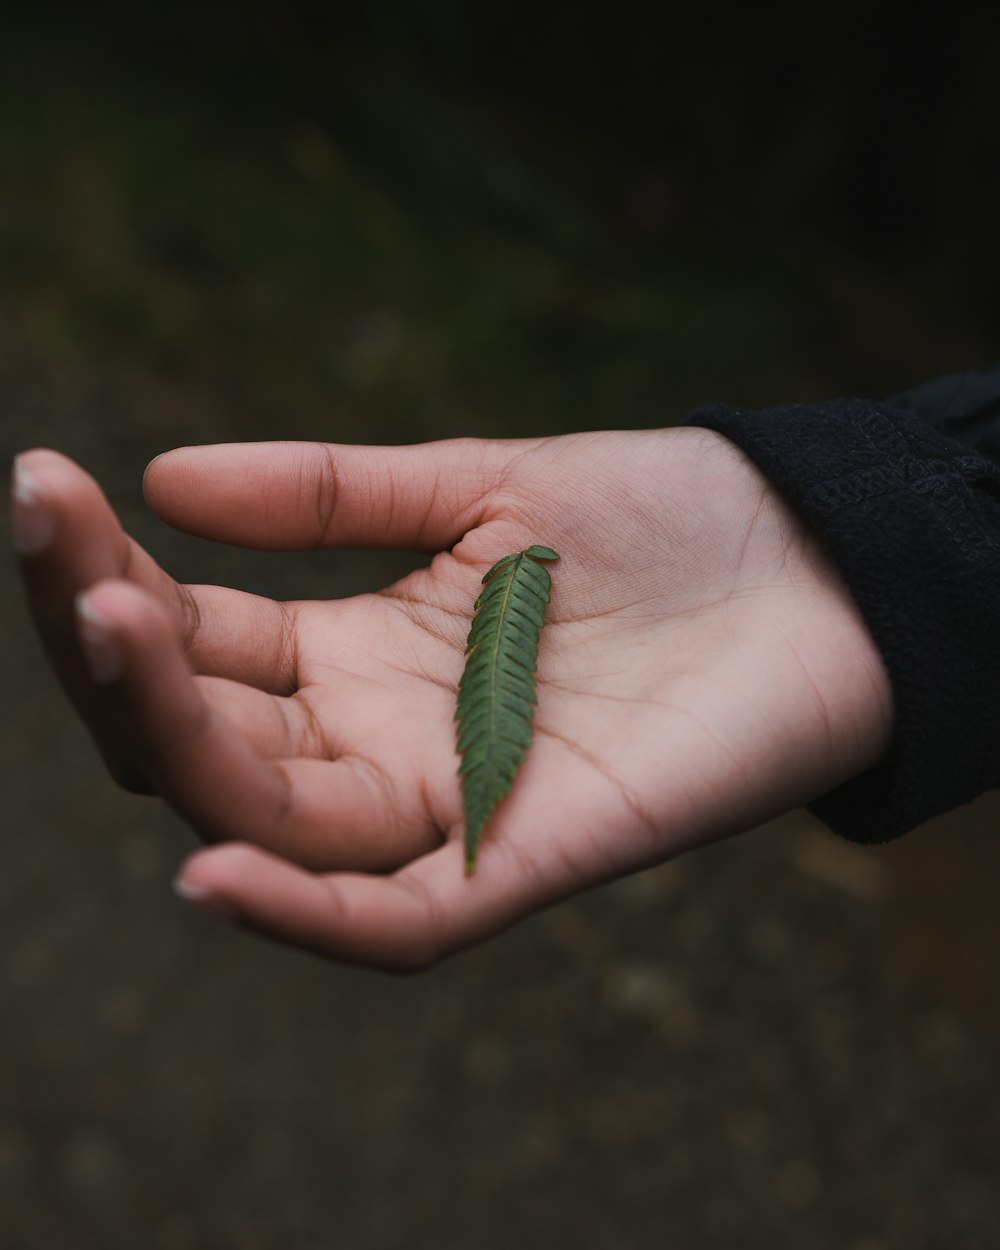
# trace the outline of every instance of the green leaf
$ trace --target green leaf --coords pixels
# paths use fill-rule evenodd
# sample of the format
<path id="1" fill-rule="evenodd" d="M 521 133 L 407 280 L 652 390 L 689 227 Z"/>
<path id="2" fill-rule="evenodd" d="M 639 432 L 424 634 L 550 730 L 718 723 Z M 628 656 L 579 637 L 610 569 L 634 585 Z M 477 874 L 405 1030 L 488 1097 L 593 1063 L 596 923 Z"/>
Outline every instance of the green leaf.
<path id="1" fill-rule="evenodd" d="M 473 873 L 483 830 L 497 804 L 508 793 L 532 739 L 532 719 L 535 702 L 535 673 L 540 634 L 551 585 L 550 573 L 539 560 L 559 560 L 558 554 L 547 546 L 534 545 L 498 560 L 482 579 L 484 587 L 474 606 L 474 617 L 467 640 L 465 668 L 459 685 L 456 715 L 466 826 L 466 873 Z"/>

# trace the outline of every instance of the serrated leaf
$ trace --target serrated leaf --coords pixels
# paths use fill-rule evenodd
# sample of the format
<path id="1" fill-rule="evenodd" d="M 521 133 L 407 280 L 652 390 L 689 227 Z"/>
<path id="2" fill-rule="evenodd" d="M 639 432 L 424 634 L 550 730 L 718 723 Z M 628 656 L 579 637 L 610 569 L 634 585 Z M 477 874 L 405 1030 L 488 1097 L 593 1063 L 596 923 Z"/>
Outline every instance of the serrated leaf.
<path id="1" fill-rule="evenodd" d="M 498 802 L 508 794 L 532 739 L 532 720 L 535 702 L 535 674 L 540 635 L 552 582 L 547 567 L 537 562 L 559 560 L 558 554 L 547 546 L 534 545 L 499 559 L 482 579 L 484 588 L 476 601 L 466 648 L 466 665 L 459 685 L 456 715 L 466 826 L 466 873 L 473 873 L 483 831 Z"/>

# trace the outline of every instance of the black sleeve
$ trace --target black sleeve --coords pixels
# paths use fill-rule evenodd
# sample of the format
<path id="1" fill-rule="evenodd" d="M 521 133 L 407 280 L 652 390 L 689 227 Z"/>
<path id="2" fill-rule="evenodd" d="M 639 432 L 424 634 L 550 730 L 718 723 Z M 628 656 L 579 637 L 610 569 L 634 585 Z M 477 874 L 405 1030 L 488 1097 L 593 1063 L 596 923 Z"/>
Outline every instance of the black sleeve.
<path id="1" fill-rule="evenodd" d="M 1000 384 L 1000 369 L 940 379 L 883 402 L 845 399 L 752 412 L 715 404 L 692 412 L 685 424 L 713 429 L 735 442 L 760 468 L 818 536 L 842 574 L 883 657 L 893 688 L 896 721 L 892 744 L 878 765 L 808 805 L 810 810 L 837 833 L 862 842 L 883 842 L 1000 784 L 1000 464 Z"/>

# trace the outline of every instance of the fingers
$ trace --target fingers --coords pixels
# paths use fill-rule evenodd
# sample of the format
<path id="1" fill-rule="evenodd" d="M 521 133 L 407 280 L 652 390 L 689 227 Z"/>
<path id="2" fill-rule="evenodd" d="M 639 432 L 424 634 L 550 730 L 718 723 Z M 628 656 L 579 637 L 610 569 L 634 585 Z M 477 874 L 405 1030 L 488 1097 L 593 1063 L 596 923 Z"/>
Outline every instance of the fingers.
<path id="1" fill-rule="evenodd" d="M 147 501 L 166 521 L 178 528 L 232 544 L 269 549 L 307 549 L 336 546 L 440 551 L 451 547 L 478 522 L 508 463 L 534 441 L 504 443 L 464 439 L 400 447 L 386 447 L 295 442 L 272 442 L 179 448 L 157 457 L 147 468 L 144 483 Z"/>
<path id="2" fill-rule="evenodd" d="M 293 689 L 296 681 L 288 610 L 268 600 L 217 587 L 184 587 L 175 582 L 124 531 L 97 483 L 75 463 L 53 450 L 37 449 L 17 457 L 12 482 L 12 516 L 29 611 L 38 630 L 48 660 L 67 695 L 88 728 L 113 777 L 130 791 L 149 792 L 154 788 L 136 758 L 134 747 L 118 711 L 88 674 L 78 642 L 74 612 L 75 596 L 101 578 L 124 577 L 151 592 L 162 605 L 196 669 L 225 675 L 273 690 Z"/>
<path id="3" fill-rule="evenodd" d="M 28 504 L 34 526 L 44 525 L 45 538 L 22 552 L 21 566 L 30 610 L 46 646 L 48 656 L 74 702 L 94 729 L 101 718 L 100 702 L 85 674 L 77 646 L 72 607 L 77 593 L 102 578 L 122 577 L 146 589 L 163 605 L 196 670 L 254 684 L 268 690 L 287 691 L 295 688 L 294 649 L 288 641 L 292 626 L 288 608 L 271 600 L 222 587 L 183 586 L 170 577 L 123 529 L 98 484 L 74 462 L 54 451 L 39 448 L 17 457 L 13 486 L 14 519 Z"/>
<path id="4" fill-rule="evenodd" d="M 244 845 L 227 845 L 198 852 L 185 862 L 174 885 L 180 895 L 208 911 L 215 912 L 277 940 L 295 945 L 335 960 L 373 966 L 392 971 L 414 971 L 428 967 L 445 956 L 502 930 L 524 915 L 553 900 L 535 886 L 533 890 L 506 873 L 480 870 L 471 878 L 465 876 L 461 840 L 457 838 L 388 878 L 355 873 L 313 874 L 257 848 Z"/>
<path id="5" fill-rule="evenodd" d="M 161 596 L 165 590 L 153 564 L 134 550 L 96 484 L 66 457 L 48 450 L 37 450 L 17 457 L 12 476 L 12 522 L 29 611 L 39 632 L 48 659 L 67 694 L 89 728 L 112 774 L 129 789 L 150 789 L 128 746 L 119 740 L 117 717 L 88 676 L 79 648 L 73 610 L 75 594 L 98 578 L 141 568 L 147 583 L 156 583 Z M 174 596 L 176 614 L 182 617 L 185 607 Z"/>
<path id="6" fill-rule="evenodd" d="M 26 499 L 36 520 L 45 517 L 46 539 L 21 550 L 24 576 L 32 608 L 37 610 L 40 626 L 61 626 L 67 633 L 72 631 L 72 614 L 65 611 L 79 589 L 105 576 L 126 576 L 151 590 L 170 610 L 182 635 L 193 631 L 197 609 L 181 589 L 124 531 L 97 483 L 70 459 L 53 450 L 37 449 L 17 456 L 12 489 L 15 518 Z"/>
<path id="7" fill-rule="evenodd" d="M 441 836 L 420 804 L 397 794 L 393 779 L 383 776 L 373 764 L 348 753 L 336 759 L 274 757 L 343 748 L 315 731 L 313 718 L 302 700 L 274 697 L 256 689 L 215 678 L 193 678 L 162 606 L 138 588 L 122 581 L 103 581 L 89 591 L 80 602 L 80 633 L 93 673 L 156 790 L 209 841 L 241 839 L 273 849 L 294 862 L 317 868 L 389 869 L 438 844 Z"/>
<path id="8" fill-rule="evenodd" d="M 182 653 L 165 608 L 145 592 L 125 581 L 104 581 L 91 588 L 78 602 L 78 623 L 81 642 L 91 676 L 104 690 L 107 706 L 130 739 L 135 753 L 156 789 L 208 838 L 229 837 L 241 827 L 252 840 L 268 829 L 280 829 L 287 804 L 285 778 L 257 752 L 204 697 Z"/>

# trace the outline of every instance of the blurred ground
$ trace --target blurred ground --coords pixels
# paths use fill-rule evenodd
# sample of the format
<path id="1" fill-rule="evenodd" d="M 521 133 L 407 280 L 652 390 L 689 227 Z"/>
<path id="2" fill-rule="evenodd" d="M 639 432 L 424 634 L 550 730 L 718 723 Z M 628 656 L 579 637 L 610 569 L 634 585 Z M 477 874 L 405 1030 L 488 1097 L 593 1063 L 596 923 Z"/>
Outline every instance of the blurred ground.
<path id="1" fill-rule="evenodd" d="M 2 584 L 4 808 L 0 868 L 0 1244 L 22 1250 L 361 1250 L 700 1245 L 798 1250 L 978 1250 L 995 1243 L 1000 993 L 996 971 L 1000 804 L 993 795 L 890 846 L 865 852 L 834 839 L 801 814 L 563 905 L 415 980 L 342 969 L 238 935 L 176 903 L 167 887 L 193 835 L 164 808 L 115 790 L 57 693 L 26 621 L 11 560 Z M 202 548 L 152 522 L 138 488 L 147 459 L 178 443 L 269 437 L 386 441 L 670 423 L 707 398 L 757 403 L 888 392 L 941 372 L 994 361 L 997 314 L 978 298 L 994 254 L 967 251 L 988 205 L 968 208 L 966 238 L 929 177 L 905 183 L 894 228 L 891 193 L 870 183 L 873 212 L 816 210 L 824 166 L 858 154 L 829 104 L 836 57 L 816 59 L 816 91 L 801 76 L 789 119 L 741 132 L 740 91 L 722 92 L 723 69 L 754 79 L 725 38 L 691 127 L 653 143 L 640 124 L 655 106 L 624 79 L 620 44 L 594 49 L 557 4 L 521 32 L 528 85 L 517 92 L 496 67 L 518 43 L 518 29 L 493 30 L 489 57 L 452 4 L 424 5 L 422 27 L 389 15 L 326 29 L 280 14 L 238 30 L 179 14 L 158 29 L 12 21 L 0 52 L 0 416 L 5 451 L 55 445 L 94 472 L 131 529 L 175 575 L 290 598 L 347 594 L 381 585 L 414 563 L 407 555 L 269 556 Z M 967 73 L 967 93 L 941 92 L 928 160 L 990 130 Z M 574 124 L 558 88 L 579 91 L 588 58 L 607 56 L 621 112 L 579 101 L 592 125 Z M 884 114 L 859 52 L 850 86 Z M 716 165 L 684 155 L 693 133 L 711 136 Z M 700 76 L 672 53 L 671 71 L 691 86 Z M 943 75 L 962 51 L 941 35 Z M 988 64 L 986 39 L 961 45 Z"/>

